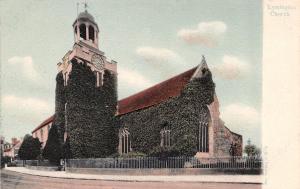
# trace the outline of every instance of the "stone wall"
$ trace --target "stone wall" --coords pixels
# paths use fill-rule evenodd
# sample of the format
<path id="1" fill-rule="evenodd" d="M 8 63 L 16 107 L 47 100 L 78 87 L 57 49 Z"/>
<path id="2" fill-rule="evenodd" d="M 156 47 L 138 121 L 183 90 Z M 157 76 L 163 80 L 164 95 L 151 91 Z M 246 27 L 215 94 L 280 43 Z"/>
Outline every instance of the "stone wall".
<path id="1" fill-rule="evenodd" d="M 171 149 L 177 151 L 181 155 L 193 155 L 197 152 L 198 146 L 198 130 L 200 117 L 203 116 L 202 120 L 208 123 L 210 119 L 209 112 L 207 105 L 213 102 L 214 88 L 215 88 L 210 71 L 206 70 L 204 75 L 200 78 L 195 78 L 191 81 L 187 85 L 180 96 L 172 98 L 164 102 L 154 106 L 120 116 L 120 126 L 128 129 L 131 135 L 131 146 L 134 151 L 142 152 L 150 155 L 155 150 L 160 147 L 160 132 L 163 127 L 168 126 L 171 130 Z"/>
<path id="2" fill-rule="evenodd" d="M 237 156 L 241 156 L 242 154 L 242 136 L 234 133 L 229 130 L 224 124 L 224 123 L 220 118 L 216 125 L 215 124 L 213 128 L 214 130 L 214 155 L 223 157 L 224 156 L 229 156 L 231 155 L 230 150 L 232 144 L 235 144 L 234 155 Z"/>

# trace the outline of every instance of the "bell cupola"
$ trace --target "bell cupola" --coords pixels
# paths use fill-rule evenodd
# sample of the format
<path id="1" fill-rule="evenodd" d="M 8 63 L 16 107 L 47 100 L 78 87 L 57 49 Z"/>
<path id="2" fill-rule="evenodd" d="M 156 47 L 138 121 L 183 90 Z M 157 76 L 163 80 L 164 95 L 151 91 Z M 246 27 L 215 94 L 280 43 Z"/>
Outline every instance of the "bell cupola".
<path id="1" fill-rule="evenodd" d="M 82 12 L 78 15 L 76 20 L 74 21 L 73 26 L 74 35 L 75 43 L 77 43 L 81 41 L 89 45 L 98 49 L 98 37 L 99 29 L 97 24 L 95 21 L 94 17 L 86 10 L 83 12 Z"/>

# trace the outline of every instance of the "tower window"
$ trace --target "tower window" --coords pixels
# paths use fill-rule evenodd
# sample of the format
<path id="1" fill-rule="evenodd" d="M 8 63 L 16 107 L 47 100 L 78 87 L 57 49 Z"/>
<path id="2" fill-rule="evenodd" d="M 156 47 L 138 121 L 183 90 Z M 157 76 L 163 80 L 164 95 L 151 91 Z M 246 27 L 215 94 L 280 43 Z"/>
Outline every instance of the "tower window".
<path id="1" fill-rule="evenodd" d="M 89 26 L 89 39 L 93 41 L 94 43 L 95 38 L 94 33 L 95 35 L 94 28 L 93 26 Z"/>
<path id="2" fill-rule="evenodd" d="M 164 147 L 170 147 L 171 145 L 171 138 L 170 133 L 171 135 L 171 131 L 169 127 L 170 126 L 166 126 L 160 131 L 161 137 L 161 146 Z"/>
<path id="3" fill-rule="evenodd" d="M 86 40 L 86 25 L 85 24 L 81 24 L 79 28 L 80 32 L 80 38 Z"/>
<path id="4" fill-rule="evenodd" d="M 96 87 L 99 87 L 103 85 L 103 73 L 101 72 L 95 72 L 96 76 Z"/>
<path id="5" fill-rule="evenodd" d="M 198 148 L 199 152 L 209 152 L 209 135 L 208 131 L 209 131 L 208 123 L 201 120 L 199 124 L 198 139 Z"/>

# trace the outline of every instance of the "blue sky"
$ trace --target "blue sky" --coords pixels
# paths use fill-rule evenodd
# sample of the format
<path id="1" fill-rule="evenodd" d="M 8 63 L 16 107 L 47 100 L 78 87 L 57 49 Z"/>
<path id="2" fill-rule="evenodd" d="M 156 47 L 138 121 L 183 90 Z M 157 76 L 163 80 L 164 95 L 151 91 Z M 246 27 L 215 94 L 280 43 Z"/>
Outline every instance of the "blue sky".
<path id="1" fill-rule="evenodd" d="M 260 145 L 261 141 L 260 127 L 261 89 L 262 16 L 261 1 L 226 0 L 222 1 L 204 0 L 167 0 L 163 1 L 153 0 L 104 1 L 88 0 L 88 10 L 94 17 L 100 28 L 99 41 L 100 50 L 104 51 L 107 57 L 118 62 L 119 78 L 119 99 L 139 91 L 195 66 L 201 62 L 201 55 L 205 55 L 208 65 L 212 71 L 220 104 L 221 117 L 230 129 L 243 135 L 245 144 L 248 138 L 252 139 L 253 143 Z M 9 0 L 2 0 L 0 14 L 1 26 L 1 128 L 4 135 L 7 139 L 13 136 L 20 137 L 29 132 L 46 118 L 53 114 L 54 109 L 56 65 L 67 51 L 72 48 L 74 41 L 73 37 L 72 24 L 77 15 L 76 2 L 84 1 L 34 0 L 21 1 Z M 83 5 L 78 10 L 83 11 Z"/>

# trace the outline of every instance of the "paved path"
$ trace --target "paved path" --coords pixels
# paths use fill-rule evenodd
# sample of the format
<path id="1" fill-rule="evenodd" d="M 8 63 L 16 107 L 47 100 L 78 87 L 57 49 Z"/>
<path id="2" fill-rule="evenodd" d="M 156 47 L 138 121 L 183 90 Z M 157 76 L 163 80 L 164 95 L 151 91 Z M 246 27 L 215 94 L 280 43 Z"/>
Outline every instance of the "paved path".
<path id="1" fill-rule="evenodd" d="M 99 175 L 87 174 L 69 173 L 62 171 L 47 171 L 33 170 L 22 167 L 8 167 L 4 169 L 7 170 L 27 174 L 39 176 L 59 178 L 72 179 L 100 180 L 113 181 L 120 181 L 151 182 L 207 182 L 230 183 L 251 183 L 256 184 L 263 183 L 263 176 L 257 175 L 186 175 L 164 176 L 152 176 L 154 175 L 144 176 L 110 175 Z"/>
<path id="2" fill-rule="evenodd" d="M 143 189 L 183 189 L 181 188 L 190 189 L 248 189 L 261 189 L 263 185 L 259 184 L 252 184 L 230 183 L 208 183 L 186 182 L 141 182 L 115 181 L 93 180 L 69 179 L 61 178 L 45 177 L 23 174 L 11 171 L 5 170 L 1 170 L 1 189 L 93 189 L 97 188 L 104 189 Z"/>

